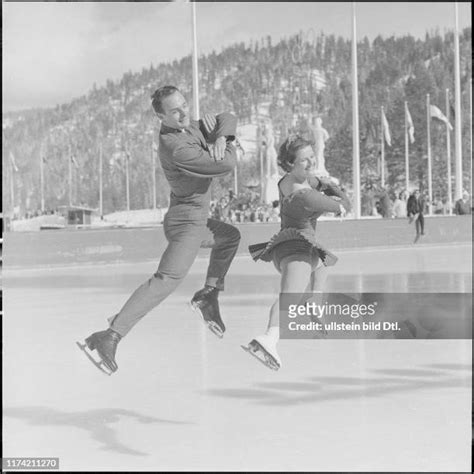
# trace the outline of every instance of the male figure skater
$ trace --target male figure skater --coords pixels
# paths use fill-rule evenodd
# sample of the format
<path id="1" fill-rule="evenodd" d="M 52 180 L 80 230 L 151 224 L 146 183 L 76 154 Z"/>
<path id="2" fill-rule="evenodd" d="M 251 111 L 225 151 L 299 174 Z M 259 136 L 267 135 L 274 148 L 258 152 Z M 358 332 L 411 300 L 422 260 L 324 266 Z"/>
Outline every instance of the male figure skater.
<path id="1" fill-rule="evenodd" d="M 186 275 L 195 259 L 202 242 L 212 237 L 214 244 L 210 257 L 205 286 L 193 296 L 191 303 L 194 309 L 198 310 L 211 331 L 221 338 L 226 330 L 219 313 L 218 292 L 224 289 L 224 278 L 236 253 L 240 239 L 240 232 L 232 225 L 208 218 L 210 203 L 210 187 L 212 178 L 223 176 L 232 170 L 236 162 L 236 150 L 233 143 L 236 132 L 237 119 L 227 112 L 214 117 L 206 115 L 204 120 L 190 121 L 188 101 L 175 86 L 164 86 L 155 91 L 152 97 L 152 106 L 161 123 L 159 146 L 159 154 L 162 167 L 171 189 L 169 210 L 165 217 L 163 225 L 168 245 L 162 256 L 156 273 L 133 293 L 118 314 L 109 319 L 110 326 L 107 330 L 94 333 L 85 340 L 85 344 L 77 343 L 98 368 L 110 375 L 118 369 L 115 357 L 118 342 L 151 310 L 172 293 Z M 92 350 L 97 351 L 100 361 L 94 359 Z"/>

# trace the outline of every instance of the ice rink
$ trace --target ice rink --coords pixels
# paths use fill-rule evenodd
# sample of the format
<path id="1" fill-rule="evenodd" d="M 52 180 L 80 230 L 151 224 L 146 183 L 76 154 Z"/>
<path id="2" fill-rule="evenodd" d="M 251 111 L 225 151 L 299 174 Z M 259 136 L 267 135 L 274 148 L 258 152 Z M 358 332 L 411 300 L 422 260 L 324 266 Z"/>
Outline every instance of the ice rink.
<path id="1" fill-rule="evenodd" d="M 147 263 L 4 270 L 3 457 L 60 457 L 60 470 L 125 470 L 370 471 L 471 471 L 471 340 L 352 340 L 282 340 L 278 348 L 284 367 L 278 372 L 270 371 L 239 348 L 266 328 L 268 308 L 278 293 L 279 276 L 271 264 L 251 262 L 250 257 L 240 256 L 235 260 L 220 301 L 227 332 L 221 341 L 208 331 L 186 304 L 194 292 L 202 286 L 207 260 L 198 258 L 185 282 L 161 305 L 144 318 L 118 346 L 118 372 L 109 378 L 97 370 L 74 345 L 92 332 L 106 328 L 106 318 L 117 312 L 133 290 L 155 271 L 157 263 Z M 471 245 L 419 245 L 398 248 L 368 249 L 337 252 L 340 259 L 329 275 L 328 292 L 472 292 Z"/>

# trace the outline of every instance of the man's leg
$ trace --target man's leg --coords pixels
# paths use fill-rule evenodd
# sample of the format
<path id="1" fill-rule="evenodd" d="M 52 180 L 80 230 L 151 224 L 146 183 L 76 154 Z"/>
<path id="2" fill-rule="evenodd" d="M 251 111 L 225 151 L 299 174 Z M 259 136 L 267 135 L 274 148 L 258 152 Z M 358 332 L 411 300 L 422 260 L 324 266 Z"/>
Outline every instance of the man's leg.
<path id="1" fill-rule="evenodd" d="M 218 292 L 224 289 L 224 278 L 237 251 L 240 240 L 240 233 L 237 228 L 229 224 L 212 219 L 208 219 L 207 224 L 207 234 L 202 246 L 212 246 L 205 287 L 196 293 L 193 297 L 191 303 L 194 308 L 199 311 L 204 321 L 208 326 L 211 331 L 219 337 L 222 337 L 225 331 L 225 326 L 221 318 L 218 301 Z"/>
<path id="2" fill-rule="evenodd" d="M 207 224 L 208 231 L 210 231 L 214 244 L 211 252 L 209 265 L 206 280 L 206 285 L 212 286 L 222 290 L 224 289 L 224 279 L 236 254 L 241 238 L 239 230 L 235 227 L 224 222 L 212 219 L 208 219 Z"/>
<path id="3" fill-rule="evenodd" d="M 420 223 L 421 235 L 424 235 L 424 215 L 421 213 L 420 212 L 419 219 Z"/>
<path id="4" fill-rule="evenodd" d="M 418 214 L 418 215 L 415 222 L 416 232 L 416 236 L 419 236 L 420 234 L 420 229 L 421 225 L 420 222 L 421 218 L 421 214 Z"/>
<path id="5" fill-rule="evenodd" d="M 195 259 L 201 244 L 204 233 L 204 229 L 197 227 L 173 236 L 161 258 L 157 272 L 134 292 L 117 315 L 111 319 L 110 328 L 122 336 L 126 335 L 139 320 L 171 294 L 186 275 Z"/>
<path id="6" fill-rule="evenodd" d="M 205 230 L 204 226 L 192 226 L 183 226 L 182 230 L 174 231 L 169 239 L 169 244 L 162 257 L 157 272 L 146 282 L 135 291 L 117 315 L 109 319 L 110 326 L 107 330 L 94 333 L 85 340 L 85 344 L 77 343 L 80 347 L 97 367 L 110 375 L 118 369 L 115 357 L 117 346 L 122 337 L 126 335 L 139 320 L 168 296 L 178 285 L 187 273 L 195 258 L 200 246 Z M 94 357 L 92 351 L 96 350 L 99 360 Z"/>

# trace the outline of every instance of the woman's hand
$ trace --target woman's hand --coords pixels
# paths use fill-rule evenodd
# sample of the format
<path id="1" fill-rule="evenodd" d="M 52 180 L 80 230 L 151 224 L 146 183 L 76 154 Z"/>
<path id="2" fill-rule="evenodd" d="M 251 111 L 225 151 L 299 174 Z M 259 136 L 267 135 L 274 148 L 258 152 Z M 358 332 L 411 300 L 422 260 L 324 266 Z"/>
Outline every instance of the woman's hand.
<path id="1" fill-rule="evenodd" d="M 331 178 L 327 177 L 317 177 L 317 178 L 323 186 L 334 186 L 334 183 L 332 182 Z"/>

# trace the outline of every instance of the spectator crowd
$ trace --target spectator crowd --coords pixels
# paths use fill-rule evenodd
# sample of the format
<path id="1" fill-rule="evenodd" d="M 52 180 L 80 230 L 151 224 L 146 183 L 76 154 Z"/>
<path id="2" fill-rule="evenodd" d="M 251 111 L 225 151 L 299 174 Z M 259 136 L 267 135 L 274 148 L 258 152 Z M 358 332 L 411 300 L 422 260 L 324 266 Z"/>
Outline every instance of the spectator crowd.
<path id="1" fill-rule="evenodd" d="M 410 195 L 406 190 L 398 191 L 391 190 L 388 186 L 383 187 L 379 185 L 369 184 L 364 187 L 361 197 L 361 216 L 367 216 L 389 218 L 402 218 L 407 217 L 407 205 Z M 431 204 L 433 215 L 447 215 L 451 214 L 462 215 L 471 214 L 472 210 L 469 192 L 464 191 L 463 197 L 455 202 L 450 210 L 448 199 L 435 196 Z M 424 213 L 429 215 L 429 201 L 428 194 L 425 190 L 422 194 L 424 203 Z M 410 194 L 414 194 L 415 190 Z"/>
<path id="2" fill-rule="evenodd" d="M 210 217 L 230 223 L 257 223 L 280 222 L 279 201 L 275 201 L 270 204 L 261 203 L 258 194 L 252 191 L 236 196 L 233 191 L 229 191 L 228 195 L 211 201 Z M 361 197 L 361 215 L 366 217 L 397 218 L 407 218 L 408 214 L 407 210 L 409 197 L 414 194 L 415 190 L 410 194 L 405 190 L 395 192 L 387 186 L 383 187 L 379 185 L 370 184 L 364 187 Z M 472 213 L 470 195 L 465 191 L 462 198 L 453 203 L 453 207 L 450 214 L 448 199 L 437 196 L 432 201 L 432 215 L 447 215 L 451 214 L 466 215 Z M 429 199 L 426 191 L 421 194 L 423 201 L 423 214 L 429 214 Z M 352 212 L 346 217 L 353 217 Z"/>
<path id="3" fill-rule="evenodd" d="M 227 195 L 217 200 L 211 201 L 210 217 L 230 223 L 268 223 L 280 221 L 279 210 L 279 202 L 277 201 L 267 204 L 260 202 L 259 196 L 255 192 L 249 191 L 243 194 L 235 195 L 233 191 L 229 191 Z"/>

